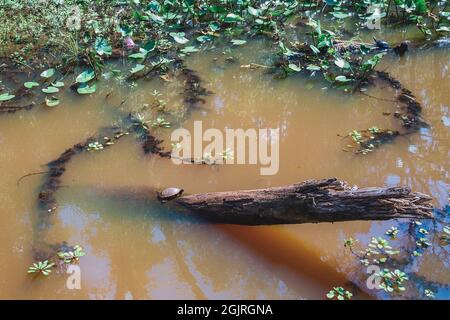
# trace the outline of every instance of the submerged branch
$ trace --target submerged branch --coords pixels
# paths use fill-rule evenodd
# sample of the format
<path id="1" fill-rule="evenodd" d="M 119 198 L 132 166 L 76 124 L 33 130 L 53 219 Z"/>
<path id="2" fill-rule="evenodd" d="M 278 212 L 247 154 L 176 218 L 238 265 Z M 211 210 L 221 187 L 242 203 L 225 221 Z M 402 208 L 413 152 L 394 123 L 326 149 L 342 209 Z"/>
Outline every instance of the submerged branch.
<path id="1" fill-rule="evenodd" d="M 112 127 L 105 130 L 114 131 L 112 138 L 108 137 L 104 134 L 99 134 L 95 137 L 91 137 L 84 141 L 76 144 L 62 153 L 58 158 L 52 161 L 47 164 L 48 170 L 46 177 L 39 189 L 38 199 L 40 208 L 49 213 L 53 211 L 57 208 L 57 203 L 55 195 L 56 191 L 61 187 L 61 178 L 66 170 L 66 166 L 74 156 L 85 151 L 96 150 L 100 150 L 108 147 L 114 144 L 114 142 L 124 136 L 127 132 L 119 131 L 114 127 Z"/>

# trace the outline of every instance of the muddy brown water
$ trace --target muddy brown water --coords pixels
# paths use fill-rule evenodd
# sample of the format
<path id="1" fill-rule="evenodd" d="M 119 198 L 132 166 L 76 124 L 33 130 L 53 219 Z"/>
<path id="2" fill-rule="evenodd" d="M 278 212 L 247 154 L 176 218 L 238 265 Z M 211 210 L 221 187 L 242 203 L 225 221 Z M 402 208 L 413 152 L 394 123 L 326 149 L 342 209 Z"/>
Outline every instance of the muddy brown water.
<path id="1" fill-rule="evenodd" d="M 159 90 L 169 109 L 180 105 L 182 88 L 175 78 L 169 83 L 157 80 L 148 82 L 140 81 L 136 88 L 110 80 L 102 82 L 97 93 L 89 97 L 80 98 L 68 93 L 62 95 L 61 105 L 52 109 L 40 108 L 0 117 L 0 244 L 0 298 L 67 299 L 245 298 L 296 299 L 323 298 L 332 286 L 352 287 L 351 282 L 364 276 L 364 270 L 343 247 L 343 239 L 350 237 L 366 240 L 373 236 L 381 236 L 387 228 L 400 222 L 355 222 L 264 227 L 252 227 L 206 224 L 176 216 L 145 198 L 136 201 L 110 191 L 119 189 L 132 191 L 147 188 L 158 190 L 170 186 L 179 186 L 192 193 L 276 186 L 316 178 L 337 177 L 362 187 L 406 185 L 417 191 L 432 195 L 435 206 L 441 209 L 448 201 L 450 74 L 449 49 L 437 49 L 424 52 L 412 52 L 402 59 L 388 58 L 379 68 L 388 70 L 415 94 L 424 107 L 423 114 L 431 127 L 401 138 L 365 156 L 341 151 L 345 144 L 338 135 L 375 126 L 382 128 L 399 128 L 396 120 L 382 113 L 396 111 L 396 104 L 360 95 L 350 96 L 325 87 L 325 83 L 296 76 L 283 80 L 275 80 L 262 69 L 252 70 L 239 67 L 252 62 L 265 64 L 264 44 L 256 42 L 230 52 L 216 50 L 189 58 L 188 66 L 198 71 L 208 89 L 214 92 L 201 108 L 193 110 L 186 119 L 173 127 L 192 128 L 194 120 L 202 120 L 204 128 L 280 128 L 280 171 L 274 176 L 261 176 L 257 165 L 202 166 L 190 165 L 175 166 L 170 160 L 145 155 L 133 137 L 128 136 L 107 150 L 83 154 L 74 158 L 63 177 L 63 186 L 57 194 L 59 208 L 53 213 L 48 228 L 37 233 L 38 216 L 36 204 L 37 192 L 42 176 L 27 177 L 17 186 L 16 181 L 24 174 L 46 170 L 44 164 L 56 158 L 64 150 L 118 119 L 118 106 L 124 96 L 128 99 L 119 109 L 127 111 L 152 102 L 152 90 Z M 88 255 L 80 259 L 81 290 L 69 290 L 65 283 L 68 275 L 56 272 L 46 279 L 32 279 L 25 272 L 34 259 L 32 249 L 37 236 L 49 243 L 67 242 L 82 245 Z M 448 252 L 444 249 L 428 250 L 414 265 L 413 272 L 427 280 L 442 284 L 437 297 L 448 298 L 450 280 Z M 368 90 L 371 96 L 393 98 L 392 92 L 381 86 Z M 165 146 L 170 148 L 169 136 L 172 129 L 158 129 L 157 135 L 166 139 Z M 362 286 L 356 298 L 366 298 L 375 294 Z M 234 63 L 225 62 L 230 54 L 238 60 Z M 105 95 L 112 90 L 113 94 L 106 100 Z"/>

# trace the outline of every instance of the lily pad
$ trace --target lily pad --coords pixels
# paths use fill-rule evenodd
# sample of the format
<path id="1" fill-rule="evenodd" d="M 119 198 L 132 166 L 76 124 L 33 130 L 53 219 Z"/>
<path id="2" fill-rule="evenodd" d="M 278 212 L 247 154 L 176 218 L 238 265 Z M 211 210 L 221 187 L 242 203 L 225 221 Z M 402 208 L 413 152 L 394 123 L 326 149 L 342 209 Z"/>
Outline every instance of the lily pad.
<path id="1" fill-rule="evenodd" d="M 129 55 L 128 58 L 132 59 L 136 59 L 138 60 L 143 59 L 147 56 L 147 52 L 137 52 L 139 53 L 134 53 Z"/>
<path id="2" fill-rule="evenodd" d="M 94 84 L 91 86 L 84 84 L 84 85 L 79 87 L 77 90 L 78 94 L 84 95 L 89 94 L 95 93 L 96 91 L 96 85 Z"/>
<path id="3" fill-rule="evenodd" d="M 210 30 L 214 32 L 219 30 L 220 28 L 220 24 L 217 22 L 211 22 L 209 25 Z"/>
<path id="4" fill-rule="evenodd" d="M 106 39 L 102 38 L 97 38 L 95 42 L 94 47 L 98 55 L 99 54 L 101 56 L 106 55 L 108 56 L 112 54 L 112 48 L 111 46 Z"/>
<path id="5" fill-rule="evenodd" d="M 297 72 L 301 71 L 301 67 L 296 65 L 292 63 L 288 65 L 289 69 L 293 71 Z"/>
<path id="6" fill-rule="evenodd" d="M 321 69 L 319 66 L 310 64 L 310 65 L 307 66 L 307 70 L 314 71 L 320 71 Z"/>
<path id="7" fill-rule="evenodd" d="M 185 33 L 183 32 L 172 32 L 168 34 L 178 43 L 183 44 L 184 44 L 188 42 L 189 41 L 186 37 L 185 39 Z"/>
<path id="8" fill-rule="evenodd" d="M 352 79 L 348 79 L 347 77 L 343 75 L 340 75 L 335 77 L 335 81 L 340 82 L 347 82 L 352 81 Z"/>
<path id="9" fill-rule="evenodd" d="M 193 46 L 188 46 L 180 50 L 181 52 L 186 53 L 184 54 L 197 52 L 200 50 Z"/>
<path id="10" fill-rule="evenodd" d="M 131 69 L 131 73 L 133 74 L 137 73 L 141 71 L 145 68 L 145 65 L 140 64 L 136 64 L 136 66 Z"/>
<path id="11" fill-rule="evenodd" d="M 339 68 L 348 68 L 350 67 L 349 63 L 345 60 L 341 58 L 337 58 L 334 62 Z"/>
<path id="12" fill-rule="evenodd" d="M 64 87 L 65 83 L 64 85 L 64 82 L 58 81 L 54 82 L 51 84 L 53 87 L 59 88 Z"/>
<path id="13" fill-rule="evenodd" d="M 56 87 L 50 86 L 46 88 L 43 88 L 42 91 L 47 94 L 51 94 L 59 92 L 59 89 Z"/>
<path id="14" fill-rule="evenodd" d="M 213 37 L 209 35 L 201 35 L 196 38 L 197 41 L 201 43 L 204 43 L 208 41 L 212 41 Z"/>
<path id="15" fill-rule="evenodd" d="M 14 95 L 12 95 L 8 93 L 3 93 L 5 94 L 1 94 L 0 97 L 0 102 L 3 101 L 7 101 L 12 99 L 16 96 Z"/>
<path id="16" fill-rule="evenodd" d="M 243 20 L 243 18 L 238 15 L 231 13 L 229 13 L 224 19 L 223 21 L 227 23 L 231 23 Z"/>
<path id="17" fill-rule="evenodd" d="M 47 78 L 51 78 L 55 73 L 55 69 L 51 68 L 50 69 L 43 71 L 40 75 L 42 76 L 40 77 Z"/>
<path id="18" fill-rule="evenodd" d="M 25 82 L 24 85 L 26 88 L 31 89 L 34 87 L 39 86 L 39 83 L 35 82 Z"/>
<path id="19" fill-rule="evenodd" d="M 231 41 L 233 45 L 239 46 L 244 44 L 248 42 L 245 40 L 236 39 L 232 39 Z"/>
<path id="20" fill-rule="evenodd" d="M 248 9 L 247 10 L 249 14 L 256 17 L 260 16 L 260 11 L 256 9 L 253 7 L 248 7 Z"/>
<path id="21" fill-rule="evenodd" d="M 76 81 L 78 83 L 86 83 L 95 78 L 95 72 L 92 70 L 88 70 L 84 71 L 80 74 L 77 76 Z"/>
<path id="22" fill-rule="evenodd" d="M 52 96 L 51 98 L 47 98 L 45 99 L 46 103 L 47 106 L 50 107 L 54 107 L 58 105 L 59 105 L 60 101 L 60 100 L 55 97 Z"/>

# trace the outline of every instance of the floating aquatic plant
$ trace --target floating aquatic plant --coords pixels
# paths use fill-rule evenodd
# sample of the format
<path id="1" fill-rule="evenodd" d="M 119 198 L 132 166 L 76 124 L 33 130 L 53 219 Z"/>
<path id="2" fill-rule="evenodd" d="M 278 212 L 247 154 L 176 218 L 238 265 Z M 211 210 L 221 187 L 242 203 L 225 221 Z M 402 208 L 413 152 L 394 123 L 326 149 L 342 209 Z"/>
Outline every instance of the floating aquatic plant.
<path id="1" fill-rule="evenodd" d="M 424 295 L 427 297 L 432 299 L 435 298 L 435 295 L 433 291 L 429 289 L 425 289 L 424 291 Z"/>
<path id="2" fill-rule="evenodd" d="M 28 272 L 28 273 L 33 274 L 41 274 L 45 276 L 48 276 L 51 272 L 55 264 L 54 263 L 49 261 L 50 260 L 44 260 L 46 261 L 41 261 L 34 263 L 33 264 L 33 265 L 29 267 Z"/>
<path id="3" fill-rule="evenodd" d="M 26 82 L 24 83 L 24 87 L 29 88 L 27 89 L 31 89 L 35 87 L 39 86 L 39 83 L 30 81 L 31 82 Z"/>
<path id="4" fill-rule="evenodd" d="M 96 86 L 95 84 L 91 85 L 84 84 L 79 87 L 78 86 L 77 92 L 81 95 L 86 95 L 91 94 L 96 92 Z"/>
<path id="5" fill-rule="evenodd" d="M 170 128 L 171 127 L 171 123 L 167 121 L 162 117 L 160 116 L 161 117 L 157 117 L 155 121 L 153 121 L 152 126 L 153 127 Z"/>
<path id="6" fill-rule="evenodd" d="M 4 94 L 0 94 L 0 102 L 5 101 L 11 100 L 11 99 L 15 98 L 15 95 L 14 95 L 7 93 L 2 93 Z"/>
<path id="7" fill-rule="evenodd" d="M 49 107 L 54 107 L 58 105 L 59 105 L 60 101 L 59 99 L 53 96 L 49 98 L 45 98 L 46 105 Z"/>
<path id="8" fill-rule="evenodd" d="M 384 233 L 392 239 L 392 240 L 397 238 L 398 233 L 399 231 L 397 227 L 392 226 L 389 230 Z"/>
<path id="9" fill-rule="evenodd" d="M 91 70 L 86 70 L 84 71 L 76 77 L 76 82 L 79 83 L 86 83 L 90 81 L 95 78 L 95 71 Z"/>
<path id="10" fill-rule="evenodd" d="M 95 142 L 89 143 L 86 148 L 89 151 L 100 151 L 104 149 L 103 143 L 102 145 L 100 142 L 96 141 Z"/>
<path id="11" fill-rule="evenodd" d="M 71 249 L 67 249 L 63 251 L 58 252 L 57 255 L 59 259 L 63 260 L 64 263 L 69 264 L 78 262 L 80 258 L 86 255 L 85 251 L 84 253 L 82 246 L 76 245 Z"/>
<path id="12" fill-rule="evenodd" d="M 51 78 L 55 73 L 55 69 L 51 68 L 49 69 L 48 69 L 44 71 L 40 74 L 42 76 L 40 77 L 47 78 Z"/>
<path id="13" fill-rule="evenodd" d="M 334 299 L 336 298 L 338 300 L 350 300 L 353 296 L 353 294 L 342 287 L 333 287 L 333 289 L 328 292 L 326 296 L 329 299 Z"/>
<path id="14" fill-rule="evenodd" d="M 403 272 L 398 269 L 392 271 L 388 269 L 382 269 L 377 275 L 381 280 L 380 284 L 380 288 L 389 293 L 400 292 L 405 291 L 404 282 L 408 280 L 407 274 Z"/>

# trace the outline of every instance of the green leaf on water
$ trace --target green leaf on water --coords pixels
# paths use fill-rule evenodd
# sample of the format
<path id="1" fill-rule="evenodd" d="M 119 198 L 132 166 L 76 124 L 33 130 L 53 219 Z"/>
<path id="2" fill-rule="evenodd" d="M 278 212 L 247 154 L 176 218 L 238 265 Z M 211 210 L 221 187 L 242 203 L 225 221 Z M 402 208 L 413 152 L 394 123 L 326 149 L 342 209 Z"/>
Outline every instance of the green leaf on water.
<path id="1" fill-rule="evenodd" d="M 180 50 L 181 52 L 186 53 L 184 54 L 197 52 L 200 50 L 193 46 L 188 46 Z"/>
<path id="2" fill-rule="evenodd" d="M 233 13 L 228 13 L 226 17 L 225 17 L 223 21 L 227 23 L 232 23 L 243 20 L 243 18 L 238 15 L 237 15 Z"/>
<path id="3" fill-rule="evenodd" d="M 347 78 L 347 77 L 343 75 L 340 75 L 335 77 L 335 81 L 342 82 L 348 82 L 353 80 Z"/>
<path id="4" fill-rule="evenodd" d="M 1 94 L 0 97 L 0 102 L 3 101 L 7 101 L 12 99 L 16 96 L 14 95 L 12 95 L 8 93 L 3 93 L 5 94 Z"/>
<path id="5" fill-rule="evenodd" d="M 145 52 L 137 52 L 139 53 L 130 54 L 128 57 L 128 58 L 133 59 L 138 59 L 136 60 L 143 59 L 146 57 L 147 53 Z"/>
<path id="6" fill-rule="evenodd" d="M 314 71 L 320 71 L 321 69 L 319 66 L 315 65 L 311 65 L 313 64 L 307 66 L 307 70 Z"/>
<path id="7" fill-rule="evenodd" d="M 55 82 L 51 84 L 53 87 L 59 88 L 64 87 L 65 83 L 64 85 L 64 82 L 58 81 Z"/>
<path id="8" fill-rule="evenodd" d="M 340 19 L 344 19 L 350 16 L 348 15 L 350 14 L 346 13 L 337 11 L 333 12 L 332 13 L 332 14 L 335 18 Z"/>
<path id="9" fill-rule="evenodd" d="M 46 88 L 43 88 L 42 91 L 47 94 L 51 94 L 59 92 L 59 89 L 56 87 L 50 86 Z"/>
<path id="10" fill-rule="evenodd" d="M 198 42 L 203 43 L 209 41 L 210 41 L 214 38 L 212 36 L 208 35 L 200 35 L 202 36 L 198 36 L 196 39 Z"/>
<path id="11" fill-rule="evenodd" d="M 136 64 L 136 66 L 131 69 L 131 73 L 133 74 L 137 73 L 141 71 L 145 68 L 145 65 L 140 64 Z"/>
<path id="12" fill-rule="evenodd" d="M 47 98 L 45 99 L 46 103 L 47 106 L 50 107 L 54 107 L 58 105 L 59 105 L 60 101 L 60 100 L 55 97 L 52 96 L 51 98 Z"/>
<path id="13" fill-rule="evenodd" d="M 349 63 L 345 60 L 341 58 L 337 58 L 334 62 L 339 68 L 346 68 L 350 67 Z"/>
<path id="14" fill-rule="evenodd" d="M 248 7 L 248 9 L 247 9 L 249 14 L 253 16 L 258 17 L 260 14 L 259 10 L 258 10 L 253 7 Z"/>
<path id="15" fill-rule="evenodd" d="M 209 8 L 209 10 L 213 13 L 224 13 L 226 12 L 226 8 L 218 5 L 211 5 Z"/>
<path id="16" fill-rule="evenodd" d="M 292 63 L 288 65 L 289 69 L 293 71 L 297 72 L 301 71 L 301 67 L 296 65 Z"/>
<path id="17" fill-rule="evenodd" d="M 95 78 L 95 72 L 92 70 L 88 70 L 84 71 L 80 74 L 77 76 L 76 81 L 78 83 L 86 83 Z"/>
<path id="18" fill-rule="evenodd" d="M 96 85 L 94 84 L 91 86 L 84 84 L 84 85 L 79 87 L 77 90 L 78 93 L 82 95 L 90 94 L 96 92 Z"/>
<path id="19" fill-rule="evenodd" d="M 112 48 L 111 46 L 106 39 L 102 38 L 98 38 L 95 40 L 94 47 L 95 51 L 101 56 L 106 55 L 108 56 L 112 54 Z"/>
<path id="20" fill-rule="evenodd" d="M 217 22 L 211 22 L 209 25 L 210 30 L 214 32 L 219 30 L 220 28 L 220 24 Z"/>
<path id="21" fill-rule="evenodd" d="M 183 44 L 184 44 L 188 42 L 189 41 L 186 37 L 185 39 L 185 33 L 183 32 L 172 32 L 168 34 L 178 43 Z"/>
<path id="22" fill-rule="evenodd" d="M 236 39 L 232 39 L 231 41 L 233 45 L 238 46 L 243 45 L 248 42 L 245 40 Z"/>
<path id="23" fill-rule="evenodd" d="M 25 82 L 24 85 L 26 88 L 31 89 L 34 87 L 39 86 L 39 83 L 35 82 Z"/>
<path id="24" fill-rule="evenodd" d="M 438 32 L 450 32 L 450 28 L 448 27 L 442 26 L 443 27 L 439 27 L 438 29 L 435 30 Z"/>
<path id="25" fill-rule="evenodd" d="M 53 76 L 55 72 L 55 69 L 51 68 L 49 69 L 44 71 L 40 74 L 41 76 L 41 77 L 45 78 L 49 78 Z"/>

